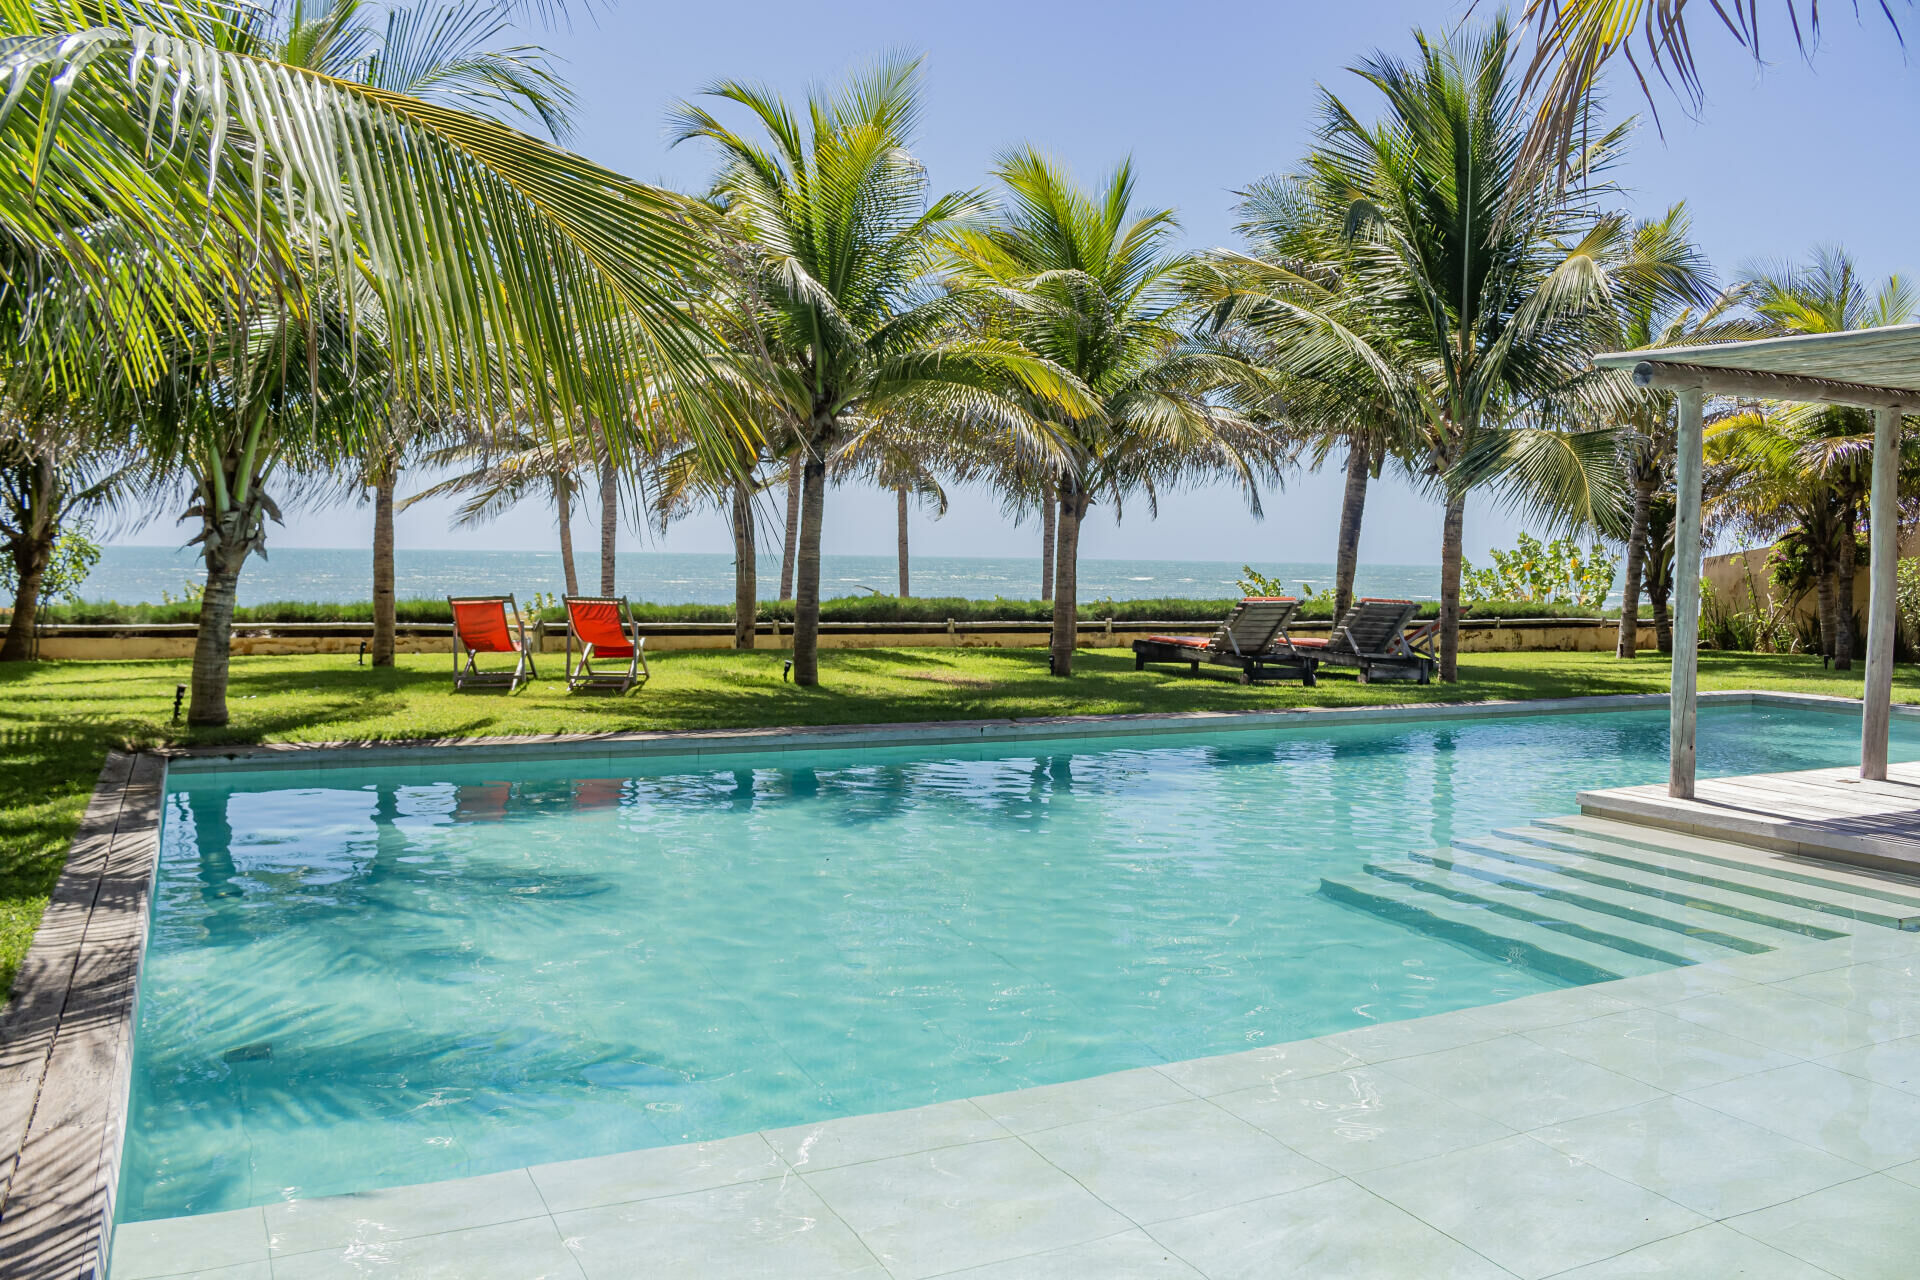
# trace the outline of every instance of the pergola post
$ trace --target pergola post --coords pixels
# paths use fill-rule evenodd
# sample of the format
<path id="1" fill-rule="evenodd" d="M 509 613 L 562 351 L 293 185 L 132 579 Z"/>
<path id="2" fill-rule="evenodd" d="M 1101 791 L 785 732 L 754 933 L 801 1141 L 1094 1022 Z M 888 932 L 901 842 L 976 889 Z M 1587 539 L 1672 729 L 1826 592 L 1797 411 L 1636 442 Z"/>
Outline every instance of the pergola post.
<path id="1" fill-rule="evenodd" d="M 1675 608 L 1672 623 L 1672 654 L 1669 795 L 1679 800 L 1695 797 L 1697 681 L 1702 527 L 1703 390 L 1699 386 L 1678 389 L 1675 554 Z"/>
<path id="2" fill-rule="evenodd" d="M 1896 607 L 1898 453 L 1902 414 L 1898 408 L 1879 407 L 1874 410 L 1875 423 L 1870 510 L 1870 595 L 1862 726 L 1860 777 L 1870 780 L 1884 780 L 1887 776 L 1888 745 Z"/>

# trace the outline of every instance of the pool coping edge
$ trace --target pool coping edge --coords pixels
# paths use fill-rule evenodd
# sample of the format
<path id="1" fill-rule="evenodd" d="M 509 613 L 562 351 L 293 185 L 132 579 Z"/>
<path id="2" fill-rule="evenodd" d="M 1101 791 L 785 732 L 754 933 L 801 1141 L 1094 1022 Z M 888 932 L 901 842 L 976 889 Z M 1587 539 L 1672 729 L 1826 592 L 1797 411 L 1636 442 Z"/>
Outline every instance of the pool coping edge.
<path id="1" fill-rule="evenodd" d="M 1648 709 L 1668 705 L 1668 694 L 1606 694 L 1554 698 L 1445 703 L 1425 702 L 1366 707 L 1317 707 L 1230 711 L 1096 714 L 1008 719 L 931 721 L 872 724 L 409 739 L 162 748 L 171 771 L 196 774 L 226 769 L 320 769 L 410 763 L 420 751 L 457 751 L 465 761 L 490 761 L 729 755 L 789 751 L 820 751 L 857 747 L 920 746 L 998 743 L 1111 736 L 1116 733 L 1179 734 L 1436 719 L 1470 719 L 1592 711 Z M 1859 700 L 1829 695 L 1728 689 L 1698 694 L 1706 705 L 1775 705 L 1841 712 L 1858 711 Z M 1894 715 L 1920 717 L 1920 706 L 1894 705 Z"/>

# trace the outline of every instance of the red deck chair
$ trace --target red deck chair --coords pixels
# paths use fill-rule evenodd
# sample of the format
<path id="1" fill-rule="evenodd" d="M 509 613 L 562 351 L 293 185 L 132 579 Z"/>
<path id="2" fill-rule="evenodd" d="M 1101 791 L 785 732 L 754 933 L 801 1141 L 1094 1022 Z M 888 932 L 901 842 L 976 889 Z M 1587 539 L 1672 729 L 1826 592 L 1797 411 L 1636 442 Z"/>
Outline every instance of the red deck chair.
<path id="1" fill-rule="evenodd" d="M 565 596 L 564 601 L 568 614 L 567 680 L 569 691 L 595 689 L 624 694 L 650 676 L 644 653 L 645 638 L 640 635 L 626 598 Z M 595 669 L 592 664 L 597 659 L 626 662 L 624 669 Z M 574 657 L 575 639 L 582 645 L 577 662 Z"/>
<path id="2" fill-rule="evenodd" d="M 510 693 L 538 676 L 525 628 L 513 595 L 449 598 L 454 627 L 454 683 L 456 691 L 472 687 L 505 687 Z M 514 654 L 517 664 L 510 670 L 483 670 L 477 666 L 477 656 L 484 653 Z"/>

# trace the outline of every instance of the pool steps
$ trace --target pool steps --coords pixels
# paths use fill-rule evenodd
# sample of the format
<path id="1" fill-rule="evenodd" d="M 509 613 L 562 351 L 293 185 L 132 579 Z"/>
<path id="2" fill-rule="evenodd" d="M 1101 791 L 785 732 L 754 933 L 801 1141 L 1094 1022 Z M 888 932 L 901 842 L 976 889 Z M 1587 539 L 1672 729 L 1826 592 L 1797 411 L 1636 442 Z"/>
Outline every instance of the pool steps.
<path id="1" fill-rule="evenodd" d="M 1459 903 L 1397 881 L 1362 875 L 1323 878 L 1319 889 L 1325 896 L 1509 963 L 1515 963 L 1578 984 L 1664 971 L 1671 965 L 1621 951 L 1571 935 L 1550 933 L 1537 925 Z"/>
<path id="2" fill-rule="evenodd" d="M 1681 928 L 1705 936 L 1723 936 L 1736 951 L 1760 952 L 1786 945 L 1829 940 L 1847 934 L 1847 923 L 1819 911 L 1768 900 L 1757 900 L 1736 890 L 1706 885 L 1630 866 L 1564 857 L 1556 862 L 1554 851 L 1522 836 L 1502 834 L 1459 843 L 1458 849 L 1482 852 L 1526 876 L 1540 872 L 1556 878 L 1555 883 L 1578 882 L 1555 890 L 1600 909 L 1625 913 L 1665 928 Z"/>
<path id="3" fill-rule="evenodd" d="M 1743 891 L 1861 921 L 1908 930 L 1920 929 L 1920 887 L 1892 884 L 1882 879 L 1866 892 L 1850 891 L 1843 881 L 1861 878 L 1855 868 L 1835 867 L 1829 876 L 1781 865 L 1779 856 L 1757 863 L 1754 850 L 1720 840 L 1581 815 L 1536 822 L 1532 828 L 1548 838 L 1569 842 L 1574 849 L 1600 857 L 1618 857 L 1645 866 L 1664 868 L 1669 874 L 1742 887 Z"/>
<path id="4" fill-rule="evenodd" d="M 1846 936 L 1863 926 L 1920 929 L 1920 893 L 1858 889 L 1794 867 L 1756 864 L 1753 852 L 1722 842 L 1586 817 L 1547 820 L 1404 858 L 1368 861 L 1358 873 L 1322 878 L 1323 895 L 1458 944 L 1577 983 L 1631 976 Z"/>

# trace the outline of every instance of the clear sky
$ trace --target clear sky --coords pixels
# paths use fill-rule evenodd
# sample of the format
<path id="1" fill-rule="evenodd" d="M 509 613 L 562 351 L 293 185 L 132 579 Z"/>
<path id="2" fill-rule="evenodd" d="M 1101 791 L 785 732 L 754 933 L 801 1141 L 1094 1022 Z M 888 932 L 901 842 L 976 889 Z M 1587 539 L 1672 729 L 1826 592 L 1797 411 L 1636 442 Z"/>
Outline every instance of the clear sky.
<path id="1" fill-rule="evenodd" d="M 1177 208 L 1192 247 L 1230 243 L 1234 191 L 1261 175 L 1290 167 L 1309 145 L 1319 84 L 1367 111 L 1373 99 L 1347 68 L 1372 48 L 1406 52 L 1415 24 L 1442 31 L 1462 17 L 1455 0 L 1284 0 L 1254 5 L 980 0 L 963 7 L 877 2 L 628 4 L 535 37 L 558 52 L 582 102 L 575 148 L 623 173 L 693 191 L 705 185 L 712 158 L 695 144 L 669 149 L 663 123 L 670 105 L 721 76 L 767 81 L 794 98 L 889 49 L 926 54 L 928 107 L 918 148 L 936 191 L 981 184 L 996 151 L 1029 140 L 1065 159 L 1089 180 L 1131 154 L 1142 201 Z M 1784 27 L 1771 32 L 1770 65 L 1760 73 L 1699 5 L 1694 34 L 1711 99 L 1697 120 L 1670 97 L 1659 98 L 1665 138 L 1653 128 L 1637 89 L 1616 74 L 1611 101 L 1616 113 L 1640 113 L 1643 125 L 1620 179 L 1627 208 L 1650 213 L 1682 198 L 1693 208 L 1698 236 L 1723 274 L 1837 241 L 1873 276 L 1920 269 L 1914 225 L 1920 76 L 1880 18 L 1834 7 L 1812 68 L 1801 62 Z M 1340 491 L 1339 474 L 1294 475 L 1256 521 L 1233 491 L 1194 491 L 1163 498 L 1157 520 L 1135 504 L 1119 524 L 1097 508 L 1082 541 L 1083 556 L 1331 561 Z M 990 495 L 960 492 L 944 520 L 912 519 L 915 553 L 969 555 L 1037 554 L 1038 526 L 1011 527 Z M 1384 482 L 1370 497 L 1361 556 L 1375 563 L 1437 563 L 1440 509 L 1402 485 Z M 478 531 L 449 532 L 444 507 L 422 506 L 400 517 L 401 546 L 543 548 L 554 543 L 551 512 L 533 503 Z M 892 553 L 893 498 L 853 486 L 832 493 L 824 545 L 829 553 Z M 371 537 L 366 507 L 292 514 L 269 538 L 281 546 L 368 546 Z M 706 514 L 680 522 L 666 536 L 623 530 L 622 548 L 729 551 L 725 521 Z M 1513 520 L 1477 500 L 1468 514 L 1468 556 L 1511 541 Z M 172 544 L 182 537 L 161 521 L 136 540 Z M 584 517 L 576 535 L 596 546 Z"/>

